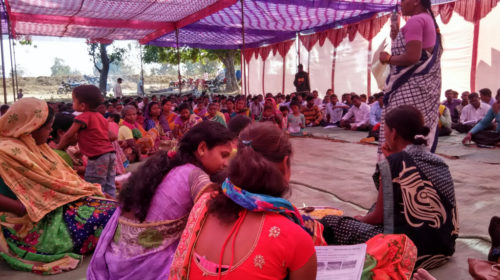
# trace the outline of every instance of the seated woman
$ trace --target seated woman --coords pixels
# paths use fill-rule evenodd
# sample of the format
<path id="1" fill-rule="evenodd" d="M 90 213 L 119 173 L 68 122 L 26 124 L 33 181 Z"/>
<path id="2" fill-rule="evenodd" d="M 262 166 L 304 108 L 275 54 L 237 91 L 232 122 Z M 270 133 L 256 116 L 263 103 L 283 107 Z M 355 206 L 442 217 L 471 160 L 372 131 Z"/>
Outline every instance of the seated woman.
<path id="1" fill-rule="evenodd" d="M 162 140 L 168 140 L 172 138 L 172 134 L 168 125 L 165 126 L 160 122 L 161 110 L 159 103 L 155 102 L 150 102 L 145 110 L 145 116 L 144 127 L 146 131 L 150 134 L 154 134 L 156 139 L 155 140 L 154 150 L 157 151 L 159 148 Z"/>
<path id="2" fill-rule="evenodd" d="M 463 143 L 466 144 L 472 140 L 478 144 L 481 145 L 496 146 L 494 145 L 500 146 L 500 88 L 496 95 L 496 101 L 491 107 L 488 111 L 483 119 L 474 126 L 463 140 Z M 488 130 L 489 126 L 490 128 L 494 119 L 496 122 L 496 130 Z"/>
<path id="3" fill-rule="evenodd" d="M 172 111 L 173 104 L 171 100 L 169 99 L 166 99 L 162 100 L 161 105 L 162 112 L 159 118 L 161 124 L 164 129 L 164 131 L 167 131 L 167 127 L 169 131 L 173 131 L 174 127 L 174 121 L 177 116 L 177 114 L 173 112 Z"/>
<path id="4" fill-rule="evenodd" d="M 267 123 L 254 123 L 240 133 L 237 156 L 232 159 L 229 169 L 229 176 L 222 185 L 222 190 L 204 194 L 193 208 L 176 252 L 169 279 L 248 279 L 315 279 L 317 267 L 313 240 L 303 227 L 303 220 L 295 207 L 289 202 L 281 197 L 289 191 L 291 145 L 285 133 L 274 125 Z"/>
<path id="5" fill-rule="evenodd" d="M 32 98 L 23 98 L 12 105 L 9 111 L 0 118 L 0 161 L 3 165 L 0 169 L 0 228 L 0 257 L 14 269 L 45 274 L 55 274 L 76 268 L 82 259 L 82 254 L 91 253 L 96 246 L 100 233 L 116 208 L 116 202 L 97 197 L 103 197 L 100 185 L 87 183 L 77 175 L 64 160 L 46 144 L 54 122 L 54 114 L 45 101 Z"/>
<path id="6" fill-rule="evenodd" d="M 199 124 L 191 129 L 181 140 L 176 153 L 160 151 L 147 160 L 129 179 L 124 185 L 119 197 L 120 206 L 106 227 L 88 268 L 87 279 L 161 279 L 169 273 L 170 265 L 181 234 L 187 222 L 188 215 L 197 199 L 211 183 L 209 177 L 225 168 L 232 150 L 232 135 L 225 127 L 217 123 L 208 121 Z"/>
<path id="7" fill-rule="evenodd" d="M 55 152 L 72 168 L 77 171 L 77 173 L 83 176 L 85 172 L 86 164 L 82 154 L 79 152 L 79 148 L 77 146 L 77 138 L 75 133 L 74 138 L 70 140 L 69 147 L 65 150 L 59 150 L 55 148 L 64 134 L 67 132 L 73 123 L 74 119 L 73 115 L 69 113 L 56 113 L 54 121 L 52 127 L 52 131 L 50 135 L 49 146 L 54 149 Z"/>
<path id="8" fill-rule="evenodd" d="M 116 163 L 115 165 L 116 175 L 121 175 L 127 173 L 126 169 L 129 165 L 129 162 L 119 143 L 118 138 L 111 143 L 116 153 Z M 119 135 L 119 125 L 121 118 L 119 114 L 115 113 L 110 113 L 107 119 L 108 121 L 108 129 L 112 135 Z"/>
<path id="9" fill-rule="evenodd" d="M 173 134 L 176 139 L 180 141 L 184 134 L 185 134 L 193 127 L 202 121 L 200 117 L 195 114 L 191 113 L 189 105 L 187 103 L 183 103 L 177 108 L 179 115 L 175 119 L 174 123 L 174 127 Z"/>
<path id="10" fill-rule="evenodd" d="M 384 132 L 386 141 L 383 147 L 383 152 L 386 158 L 377 164 L 377 169 L 373 179 L 378 191 L 378 197 L 372 211 L 365 216 L 356 218 L 333 216 L 327 216 L 321 220 L 325 227 L 324 236 L 328 244 L 352 244 L 363 243 L 372 237 L 380 233 L 406 234 L 418 248 L 418 257 L 416 267 L 431 269 L 442 265 L 453 255 L 455 248 L 455 240 L 458 236 L 458 227 L 457 212 L 453 181 L 447 165 L 442 159 L 430 153 L 425 150 L 426 142 L 425 137 L 430 131 L 424 124 L 422 114 L 412 106 L 405 105 L 394 109 L 386 115 Z"/>
<path id="11" fill-rule="evenodd" d="M 137 123 L 137 111 L 136 106 L 128 105 L 123 108 L 122 115 L 123 121 L 119 129 L 118 136 L 118 141 L 121 141 L 121 146 L 128 158 L 130 162 L 134 162 L 138 160 L 138 156 L 141 154 L 148 154 L 154 151 L 154 143 L 157 135 L 153 133 L 149 134 L 149 133 L 145 131 L 141 124 Z M 136 157 L 130 157 L 130 148 Z"/>

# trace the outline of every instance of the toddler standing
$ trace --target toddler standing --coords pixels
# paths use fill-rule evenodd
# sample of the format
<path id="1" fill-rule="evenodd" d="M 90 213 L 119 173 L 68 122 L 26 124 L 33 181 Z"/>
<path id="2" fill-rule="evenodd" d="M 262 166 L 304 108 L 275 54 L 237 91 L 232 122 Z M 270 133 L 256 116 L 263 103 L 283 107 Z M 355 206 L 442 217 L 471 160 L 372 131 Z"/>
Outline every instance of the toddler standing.
<path id="1" fill-rule="evenodd" d="M 109 132 L 108 126 L 108 122 L 101 114 L 96 111 L 97 107 L 103 102 L 103 97 L 99 89 L 93 85 L 82 85 L 75 88 L 72 93 L 73 103 L 73 109 L 81 114 L 76 117 L 72 125 L 62 138 L 57 148 L 61 150 L 65 149 L 74 135 L 78 134 L 77 138 L 81 153 L 89 158 L 85 171 L 84 179 L 89 182 L 101 184 L 103 192 L 115 198 L 116 191 L 115 182 L 115 166 L 116 158 L 115 151 L 112 145 L 112 141 L 116 140 L 116 136 Z"/>

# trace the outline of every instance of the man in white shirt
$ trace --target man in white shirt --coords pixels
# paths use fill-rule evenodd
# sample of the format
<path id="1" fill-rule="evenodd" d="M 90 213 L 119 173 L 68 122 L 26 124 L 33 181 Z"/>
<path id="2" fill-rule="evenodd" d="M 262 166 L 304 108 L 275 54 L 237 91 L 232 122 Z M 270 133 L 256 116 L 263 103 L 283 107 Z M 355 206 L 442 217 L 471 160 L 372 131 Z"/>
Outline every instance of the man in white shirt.
<path id="1" fill-rule="evenodd" d="M 341 122 L 341 127 L 355 131 L 368 131 L 369 129 L 370 110 L 370 106 L 362 102 L 359 96 L 356 95 L 351 98 L 353 105 L 342 119 Z M 354 116 L 354 121 L 349 120 Z"/>
<path id="2" fill-rule="evenodd" d="M 319 106 L 323 103 L 321 99 L 318 96 L 318 92 L 317 90 L 313 90 L 312 94 L 314 98 L 314 104 L 315 106 Z"/>
<path id="3" fill-rule="evenodd" d="M 113 89 L 114 96 L 115 98 L 119 98 L 123 97 L 121 86 L 122 80 L 123 82 L 122 78 L 118 78 L 114 88 Z"/>
<path id="4" fill-rule="evenodd" d="M 491 106 L 485 103 L 480 101 L 478 94 L 474 92 L 469 95 L 469 105 L 467 105 L 463 108 L 460 116 L 460 120 L 458 124 L 455 124 L 451 127 L 461 133 L 466 133 L 474 127 L 474 125 L 480 121 L 484 117 Z"/>
<path id="5" fill-rule="evenodd" d="M 343 110 L 345 109 L 349 109 L 349 106 L 339 102 L 337 95 L 333 94 L 330 97 L 330 101 L 331 102 L 326 105 L 326 120 L 329 125 L 339 125 L 339 124 L 342 119 Z"/>

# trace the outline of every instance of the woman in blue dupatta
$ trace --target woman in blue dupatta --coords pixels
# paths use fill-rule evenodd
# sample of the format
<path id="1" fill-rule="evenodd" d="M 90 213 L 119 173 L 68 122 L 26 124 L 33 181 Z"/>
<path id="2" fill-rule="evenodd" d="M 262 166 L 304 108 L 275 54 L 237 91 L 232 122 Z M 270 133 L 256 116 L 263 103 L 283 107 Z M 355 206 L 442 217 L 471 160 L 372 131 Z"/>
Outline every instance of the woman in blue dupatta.
<path id="1" fill-rule="evenodd" d="M 430 0 L 401 0 L 401 7 L 402 15 L 411 17 L 400 31 L 395 23 L 391 27 L 391 34 L 392 42 L 391 55 L 386 52 L 380 53 L 380 61 L 390 65 L 390 73 L 384 89 L 384 106 L 382 117 L 380 136 L 379 154 L 381 154 L 381 149 L 384 142 L 384 120 L 387 113 L 402 105 L 410 105 L 420 110 L 424 117 L 425 125 L 431 129 L 428 139 L 429 145 L 434 145 L 435 131 L 437 127 L 439 115 L 439 101 L 441 90 L 441 73 L 440 58 L 442 53 L 441 34 L 432 13 Z"/>

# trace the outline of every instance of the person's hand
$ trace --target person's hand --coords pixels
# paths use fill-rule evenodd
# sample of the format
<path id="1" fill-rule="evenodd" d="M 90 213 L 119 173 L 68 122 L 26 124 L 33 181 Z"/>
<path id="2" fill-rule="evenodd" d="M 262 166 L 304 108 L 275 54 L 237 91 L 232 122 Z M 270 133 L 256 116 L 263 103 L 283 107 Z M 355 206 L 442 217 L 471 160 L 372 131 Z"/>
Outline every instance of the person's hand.
<path id="1" fill-rule="evenodd" d="M 392 56 L 388 53 L 384 51 L 380 53 L 379 58 L 379 59 L 382 64 L 387 64 L 389 61 L 391 57 Z"/>
<path id="2" fill-rule="evenodd" d="M 351 129 L 350 127 L 351 131 L 356 131 L 357 130 L 357 126 L 355 125 L 351 125 Z"/>
<path id="3" fill-rule="evenodd" d="M 470 144 L 472 138 L 472 134 L 469 132 L 464 138 L 462 142 L 465 145 Z"/>
<path id="4" fill-rule="evenodd" d="M 383 153 L 385 157 L 387 157 L 394 153 L 394 152 L 391 147 L 388 143 L 389 142 L 385 142 L 382 146 L 382 153 Z"/>

